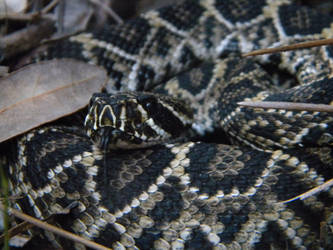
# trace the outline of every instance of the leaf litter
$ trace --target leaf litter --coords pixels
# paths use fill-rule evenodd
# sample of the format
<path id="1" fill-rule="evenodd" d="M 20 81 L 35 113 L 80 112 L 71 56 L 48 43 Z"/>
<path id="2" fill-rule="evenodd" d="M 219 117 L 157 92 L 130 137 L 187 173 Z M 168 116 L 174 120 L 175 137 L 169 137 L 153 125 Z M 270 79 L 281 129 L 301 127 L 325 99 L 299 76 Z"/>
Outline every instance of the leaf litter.
<path id="1" fill-rule="evenodd" d="M 57 59 L 49 61 L 41 62 L 29 65 L 18 70 L 10 74 L 6 77 L 0 79 L 0 142 L 4 141 L 46 123 L 73 113 L 83 108 L 87 105 L 92 94 L 96 92 L 100 92 L 105 86 L 107 79 L 107 73 L 103 68 L 85 63 L 72 59 Z"/>

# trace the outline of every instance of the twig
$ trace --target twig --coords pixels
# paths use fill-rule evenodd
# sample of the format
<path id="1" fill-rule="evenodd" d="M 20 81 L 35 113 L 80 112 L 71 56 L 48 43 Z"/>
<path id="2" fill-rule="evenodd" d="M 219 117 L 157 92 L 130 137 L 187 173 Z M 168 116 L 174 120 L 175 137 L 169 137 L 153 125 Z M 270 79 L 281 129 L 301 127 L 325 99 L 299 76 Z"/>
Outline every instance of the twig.
<path id="1" fill-rule="evenodd" d="M 8 25 L 9 27 L 8 23 L 8 19 L 5 19 L 5 25 L 4 23 L 3 33 L 6 34 L 7 34 L 8 30 Z M 4 2 L 4 12 L 6 16 L 8 13 L 8 9 L 7 4 L 8 3 Z M 1 57 L 0 60 L 1 62 Z"/>
<path id="2" fill-rule="evenodd" d="M 41 13 L 44 14 L 48 13 L 48 12 L 58 4 L 59 0 L 54 0 L 51 2 L 46 6 L 42 9 Z"/>
<path id="3" fill-rule="evenodd" d="M 299 49 L 303 49 L 308 48 L 321 46 L 328 45 L 333 45 L 333 39 L 322 39 L 320 40 L 310 41 L 306 42 L 298 43 L 290 45 L 278 47 L 276 48 L 269 48 L 256 50 L 242 55 L 244 57 L 261 55 L 266 54 L 268 54 L 280 52 L 294 50 Z"/>
<path id="4" fill-rule="evenodd" d="M 294 201 L 298 199 L 303 200 L 318 193 L 331 187 L 332 185 L 333 187 L 333 178 L 324 183 L 308 191 L 290 199 L 280 202 L 283 203 L 288 203 L 292 201 Z"/>
<path id="5" fill-rule="evenodd" d="M 304 111 L 325 112 L 333 112 L 333 107 L 332 105 L 320 104 L 304 103 L 284 102 L 279 102 L 259 101 L 245 101 L 241 102 L 236 103 L 241 106 L 244 106 L 254 108 L 275 109 L 295 110 Z"/>
<path id="6" fill-rule="evenodd" d="M 45 38 L 52 34 L 54 28 L 53 21 L 47 19 L 43 19 L 40 23 L 31 25 L 26 28 L 0 38 L 0 48 L 2 59 L 6 59 L 21 52 L 25 51 L 37 46 L 43 38 Z"/>
<path id="7" fill-rule="evenodd" d="M 23 232 L 35 226 L 33 225 L 28 222 L 24 221 L 16 226 L 9 229 L 7 235 L 8 233 L 9 238 L 11 238 L 22 232 Z M 1 234 L 3 235 L 0 235 L 0 244 L 3 244 L 5 240 L 6 235 L 5 234 Z"/>
<path id="8" fill-rule="evenodd" d="M 8 212 L 16 217 L 28 222 L 36 226 L 45 230 L 49 231 L 66 238 L 77 242 L 82 244 L 88 247 L 99 250 L 106 250 L 110 248 L 108 248 L 97 243 L 90 241 L 79 236 L 54 226 L 47 223 L 39 220 L 33 217 L 23 213 L 15 209 L 9 207 Z M 0 209 L 4 211 L 5 210 L 4 206 L 0 205 Z"/>
<path id="9" fill-rule="evenodd" d="M 65 10 L 65 6 L 66 2 L 63 0 L 59 0 L 58 11 L 58 33 L 63 33 L 64 29 L 64 20 Z"/>
<path id="10" fill-rule="evenodd" d="M 33 21 L 40 17 L 39 13 L 33 12 L 35 13 L 27 13 L 29 14 L 21 13 L 12 13 L 0 14 L 0 20 L 4 20 L 2 19 L 8 20 L 12 20 L 23 21 L 28 22 Z"/>
<path id="11" fill-rule="evenodd" d="M 123 22 L 123 21 L 119 15 L 110 8 L 110 7 L 98 0 L 88 0 L 92 3 L 100 7 L 101 8 L 115 20 L 117 24 L 122 24 Z"/>

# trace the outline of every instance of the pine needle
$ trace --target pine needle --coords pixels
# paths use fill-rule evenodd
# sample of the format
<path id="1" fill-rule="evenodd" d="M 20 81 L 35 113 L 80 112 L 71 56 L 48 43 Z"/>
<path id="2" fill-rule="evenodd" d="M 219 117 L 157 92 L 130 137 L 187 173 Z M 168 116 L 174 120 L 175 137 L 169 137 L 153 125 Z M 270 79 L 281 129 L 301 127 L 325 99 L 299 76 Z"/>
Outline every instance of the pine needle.
<path id="1" fill-rule="evenodd" d="M 309 48 L 313 47 L 317 47 L 327 45 L 333 45 L 333 39 L 320 39 L 322 40 L 317 40 L 299 43 L 294 44 L 290 45 L 283 46 L 275 48 L 269 48 L 261 49 L 246 53 L 242 55 L 244 57 L 261 55 L 266 54 L 270 54 L 280 52 L 288 51 L 292 50 Z"/>
<path id="2" fill-rule="evenodd" d="M 303 200 L 320 192 L 326 190 L 332 186 L 333 186 L 333 178 L 324 183 L 308 191 L 290 199 L 280 202 L 283 203 L 288 203 L 299 199 L 302 200 Z"/>
<path id="3" fill-rule="evenodd" d="M 324 112 L 333 112 L 333 107 L 332 105 L 320 104 L 304 103 L 284 102 L 279 102 L 259 101 L 244 101 L 242 102 L 238 102 L 237 104 L 241 106 L 249 107 L 254 108 L 275 109 L 295 110 L 300 111 L 305 111 Z"/>
<path id="4" fill-rule="evenodd" d="M 15 209 L 9 207 L 8 212 L 16 217 L 28 222 L 36 226 L 45 230 L 49 231 L 66 238 L 82 244 L 93 249 L 102 250 L 106 250 L 110 248 L 108 248 L 92 241 L 83 238 L 70 232 L 66 231 L 62 229 L 37 219 L 33 217 L 23 213 Z M 0 205 L 0 210 L 5 210 L 4 206 Z"/>

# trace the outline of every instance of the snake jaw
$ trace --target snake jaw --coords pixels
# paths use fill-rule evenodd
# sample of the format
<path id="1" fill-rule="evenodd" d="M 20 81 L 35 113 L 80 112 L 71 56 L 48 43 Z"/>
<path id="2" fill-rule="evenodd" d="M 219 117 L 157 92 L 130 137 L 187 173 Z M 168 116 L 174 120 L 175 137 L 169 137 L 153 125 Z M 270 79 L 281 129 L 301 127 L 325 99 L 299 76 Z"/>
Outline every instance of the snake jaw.
<path id="1" fill-rule="evenodd" d="M 132 148 L 140 148 L 154 145 L 173 140 L 183 135 L 190 128 L 192 121 L 192 112 L 183 102 L 172 98 L 161 95 L 146 93 L 126 92 L 113 95 L 103 93 L 93 95 L 90 102 L 89 112 L 85 120 L 85 125 L 88 136 L 92 138 L 93 142 L 103 149 Z"/>
<path id="2" fill-rule="evenodd" d="M 100 148 L 106 150 L 111 149 L 134 148 L 138 148 L 145 147 L 145 142 L 139 138 L 136 137 L 122 131 L 109 127 L 105 127 L 97 130 L 87 130 L 87 133 L 95 144 Z"/>

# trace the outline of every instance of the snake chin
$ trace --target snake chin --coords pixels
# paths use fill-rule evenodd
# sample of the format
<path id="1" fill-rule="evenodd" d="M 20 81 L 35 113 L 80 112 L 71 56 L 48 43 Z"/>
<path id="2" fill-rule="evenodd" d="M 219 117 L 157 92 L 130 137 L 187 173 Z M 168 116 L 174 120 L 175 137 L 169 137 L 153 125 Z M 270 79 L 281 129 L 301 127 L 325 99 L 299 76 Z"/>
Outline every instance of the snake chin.
<path id="1" fill-rule="evenodd" d="M 146 138 L 145 140 L 129 133 L 127 133 L 118 129 L 110 127 L 104 127 L 97 130 L 87 129 L 87 134 L 91 139 L 96 146 L 103 150 L 109 152 L 107 151 L 122 149 L 134 149 L 147 148 L 161 144 L 174 143 L 178 143 L 186 141 L 186 138 L 195 138 L 195 133 L 191 130 L 186 131 L 176 138 L 167 137 L 151 138 Z"/>
<path id="2" fill-rule="evenodd" d="M 145 141 L 139 138 L 118 129 L 110 127 L 105 127 L 97 130 L 93 130 L 89 129 L 87 131 L 88 136 L 90 136 L 95 145 L 96 145 L 102 149 L 107 150 L 118 149 L 133 148 L 143 148 L 148 146 L 149 142 L 145 142 Z"/>
<path id="3" fill-rule="evenodd" d="M 90 137 L 94 144 L 105 151 L 115 150 L 120 149 L 133 149 L 146 148 L 154 146 L 159 144 L 168 143 L 183 142 L 184 138 L 188 138 L 188 134 L 183 134 L 176 138 L 148 138 L 144 140 L 140 138 L 115 128 L 109 127 L 100 128 L 96 130 L 87 129 L 87 135 Z"/>

